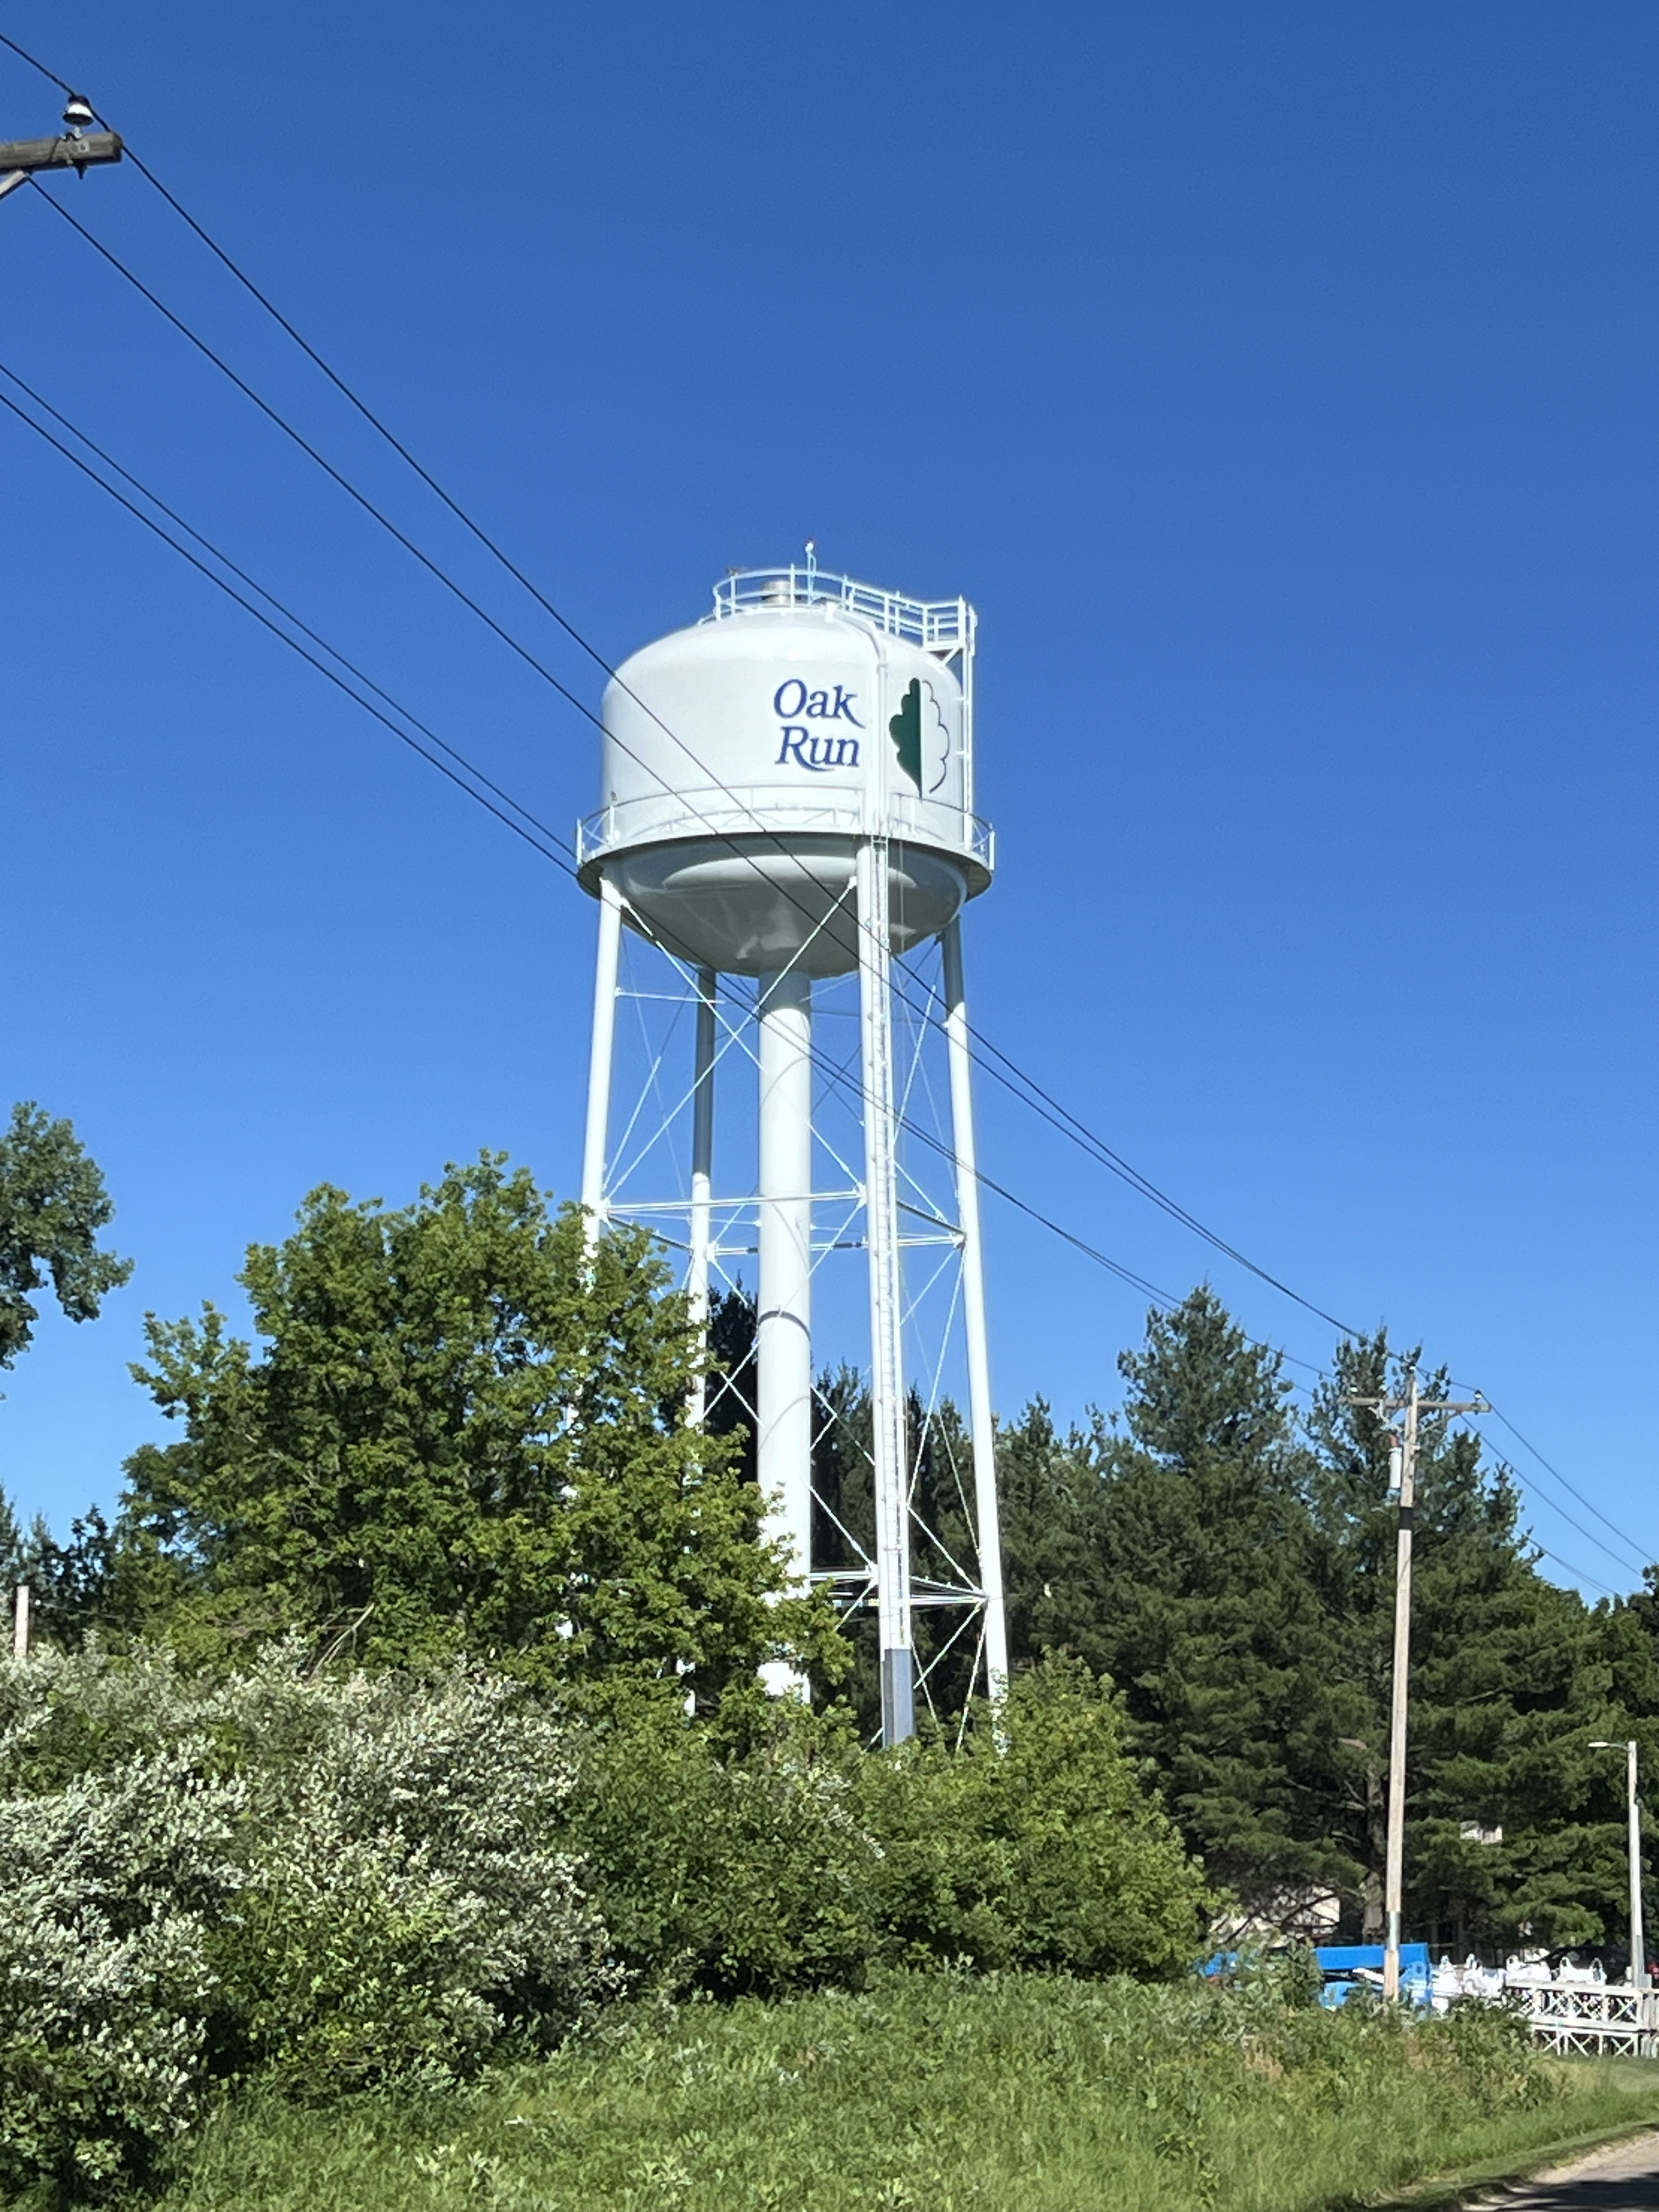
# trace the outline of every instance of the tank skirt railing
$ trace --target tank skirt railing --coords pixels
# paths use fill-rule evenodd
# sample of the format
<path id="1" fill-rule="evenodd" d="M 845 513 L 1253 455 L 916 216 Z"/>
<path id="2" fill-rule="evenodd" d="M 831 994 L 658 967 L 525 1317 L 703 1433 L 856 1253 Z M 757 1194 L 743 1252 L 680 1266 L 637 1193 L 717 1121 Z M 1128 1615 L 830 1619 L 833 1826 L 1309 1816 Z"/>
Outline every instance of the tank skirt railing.
<path id="1" fill-rule="evenodd" d="M 799 784 L 710 787 L 679 793 L 648 793 L 615 802 L 579 821 L 575 833 L 578 865 L 621 848 L 700 838 L 777 839 L 793 835 L 861 836 L 872 830 L 862 792 L 805 793 Z M 956 854 L 991 871 L 994 865 L 994 836 L 988 823 L 957 805 L 905 793 L 891 793 L 881 835 Z"/>

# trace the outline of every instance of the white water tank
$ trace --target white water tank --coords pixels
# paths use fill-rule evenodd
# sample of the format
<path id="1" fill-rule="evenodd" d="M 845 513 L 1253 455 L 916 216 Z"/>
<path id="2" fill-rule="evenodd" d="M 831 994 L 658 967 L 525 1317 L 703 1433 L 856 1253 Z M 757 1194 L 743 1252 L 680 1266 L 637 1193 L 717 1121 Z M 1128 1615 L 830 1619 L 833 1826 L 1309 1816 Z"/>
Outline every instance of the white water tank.
<path id="1" fill-rule="evenodd" d="M 582 883 L 596 895 L 603 876 L 621 890 L 626 918 L 678 957 L 720 972 L 760 975 L 789 967 L 817 977 L 848 973 L 858 964 L 853 883 L 858 842 L 874 835 L 889 838 L 892 949 L 901 952 L 937 933 L 992 879 L 991 833 L 972 813 L 972 611 L 964 601 L 921 602 L 808 568 L 738 572 L 716 586 L 712 615 L 637 652 L 623 665 L 604 694 L 601 810 L 580 825 L 579 854 Z"/>

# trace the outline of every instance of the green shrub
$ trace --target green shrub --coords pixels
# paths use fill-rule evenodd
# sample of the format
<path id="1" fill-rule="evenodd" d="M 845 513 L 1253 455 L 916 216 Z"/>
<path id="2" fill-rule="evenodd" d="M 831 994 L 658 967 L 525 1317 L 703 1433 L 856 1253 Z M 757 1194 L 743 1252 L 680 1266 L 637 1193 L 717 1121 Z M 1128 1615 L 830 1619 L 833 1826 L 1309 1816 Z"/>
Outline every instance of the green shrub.
<path id="1" fill-rule="evenodd" d="M 611 1712 L 586 1739 L 568 1832 L 620 1957 L 635 1978 L 724 1995 L 859 1982 L 871 1962 L 1056 1968 L 1087 1977 L 1123 1972 L 1149 1979 L 1188 1972 L 1198 1952 L 1205 1887 L 1124 1750 L 1116 1704 L 1081 1665 L 1054 1662 L 1016 1681 L 999 1723 L 982 1712 L 959 1751 L 939 1739 L 875 1755 L 860 1750 L 843 1715 L 735 1700 L 718 1726 L 690 1721 L 676 1706 Z"/>
<path id="2" fill-rule="evenodd" d="M 462 2068 L 518 2022 L 562 2027 L 610 1987 L 597 1924 L 550 1829 L 571 1779 L 562 1729 L 506 1681 L 475 1672 L 307 1680 L 281 1652 L 233 1682 L 199 1684 L 157 1652 L 119 1662 L 94 1653 L 0 1668 L 0 1853 L 9 1889 L 0 1945 L 0 2183 L 99 2181 L 136 2169 L 196 2116 L 215 2079 L 261 2069 L 307 2095 L 403 2073 Z"/>
<path id="3" fill-rule="evenodd" d="M 959 1751 L 936 1738 L 866 1763 L 860 1797 L 866 1821 L 879 1846 L 875 1897 L 886 1955 L 896 1964 L 961 1961 L 981 1969 L 1050 1968 L 1091 1977 L 1116 1972 L 1160 1979 L 1189 1972 L 1199 1948 L 1206 1890 L 1174 1828 L 1146 1792 L 1124 1746 L 1117 1703 L 1079 1662 L 1051 1661 L 1012 1682 L 1000 1721 L 981 1711 Z"/>
<path id="4" fill-rule="evenodd" d="M 873 1901 L 878 1849 L 860 1822 L 856 1778 L 861 1755 L 840 1716 L 820 1716 L 791 1702 L 736 1704 L 720 1729 L 689 1720 L 678 1706 L 638 1705 L 598 1719 L 580 1747 L 578 1786 L 568 1802 L 568 1845 L 584 1862 L 589 1887 L 617 1957 L 636 1984 L 726 1995 L 858 1981 L 878 1942 Z"/>
<path id="5" fill-rule="evenodd" d="M 0 1866 L 5 1869 L 6 1910 L 0 1917 L 0 2184 L 19 2185 L 39 2177 L 94 2184 L 107 2180 L 187 2126 L 198 2107 L 215 1988 L 205 1942 L 210 1921 L 233 1910 L 244 1878 L 235 1846 L 248 1796 L 241 1781 L 210 1777 L 207 1745 L 198 1736 L 128 1759 L 108 1774 L 88 1774 L 45 1796 L 0 1800 Z"/>
<path id="6" fill-rule="evenodd" d="M 1018 1683 L 1000 1717 L 979 1717 L 959 1752 L 938 1741 L 867 1754 L 843 1715 L 733 1692 L 714 1723 L 689 1718 L 674 1699 L 617 1694 L 577 1728 L 521 1687 L 477 1670 L 308 1677 L 294 1653 L 270 1652 L 241 1677 L 198 1680 L 163 1652 L 89 1653 L 0 1668 L 0 1859 L 14 1879 L 0 1932 L 0 2185 L 100 2182 L 143 2171 L 222 2083 L 252 2075 L 301 2100 L 395 2079 L 431 2081 L 465 2069 L 506 2039 L 546 2041 L 621 1987 L 740 1995 L 863 1984 L 873 1966 L 1050 1966 L 1079 1977 L 1176 1975 L 1195 1955 L 1203 1885 L 1124 1754 L 1115 1702 L 1082 1668 L 1048 1665 Z"/>

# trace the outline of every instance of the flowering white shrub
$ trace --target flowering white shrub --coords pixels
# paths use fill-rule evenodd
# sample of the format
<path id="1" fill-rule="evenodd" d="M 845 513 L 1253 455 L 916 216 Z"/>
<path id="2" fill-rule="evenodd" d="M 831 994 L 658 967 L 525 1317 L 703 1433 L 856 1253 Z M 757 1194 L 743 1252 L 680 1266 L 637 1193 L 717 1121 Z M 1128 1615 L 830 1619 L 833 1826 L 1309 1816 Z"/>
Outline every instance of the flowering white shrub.
<path id="1" fill-rule="evenodd" d="M 462 2066 L 514 2024 L 562 2028 L 607 1989 L 601 1934 L 550 1832 L 571 1779 L 559 1724 L 501 1679 L 463 1668 L 439 1676 L 305 1677 L 297 1653 L 276 1651 L 249 1674 L 217 1685 L 193 1680 L 163 1654 L 46 1656 L 25 1667 L 0 1666 L 0 2185 L 44 2178 L 97 2181 L 133 2168 L 191 2121 L 215 2080 L 263 2065 L 309 2094 L 408 2070 Z"/>
<path id="2" fill-rule="evenodd" d="M 204 1950 L 206 1914 L 227 1908 L 242 1884 L 233 1855 L 234 1826 L 246 1798 L 241 1781 L 207 1779 L 200 1741 L 129 1759 L 110 1774 L 82 1777 L 49 1795 L 0 1801 L 0 1869 L 4 1869 L 6 1906 L 0 1922 L 0 2173 L 14 2180 L 66 2169 L 92 2181 L 109 2178 L 139 2146 L 178 2133 L 196 2111 L 214 1979 Z"/>

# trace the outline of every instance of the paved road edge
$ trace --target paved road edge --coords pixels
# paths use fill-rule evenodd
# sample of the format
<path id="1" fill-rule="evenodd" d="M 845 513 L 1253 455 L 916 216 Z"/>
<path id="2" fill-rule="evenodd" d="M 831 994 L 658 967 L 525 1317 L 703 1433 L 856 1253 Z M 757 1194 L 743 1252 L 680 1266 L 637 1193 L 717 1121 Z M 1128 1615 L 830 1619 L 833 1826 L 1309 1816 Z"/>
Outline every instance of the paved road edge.
<path id="1" fill-rule="evenodd" d="M 1424 2180 L 1403 2191 L 1382 2197 L 1347 2197 L 1329 2200 L 1320 2212 L 1455 2212 L 1507 2185 L 1520 2185 L 1573 2158 L 1652 2134 L 1659 2140 L 1659 2098 L 1651 2111 L 1637 2120 L 1553 2140 L 1515 2156 L 1485 2162 Z"/>

